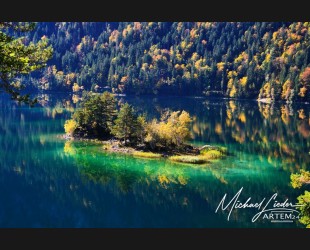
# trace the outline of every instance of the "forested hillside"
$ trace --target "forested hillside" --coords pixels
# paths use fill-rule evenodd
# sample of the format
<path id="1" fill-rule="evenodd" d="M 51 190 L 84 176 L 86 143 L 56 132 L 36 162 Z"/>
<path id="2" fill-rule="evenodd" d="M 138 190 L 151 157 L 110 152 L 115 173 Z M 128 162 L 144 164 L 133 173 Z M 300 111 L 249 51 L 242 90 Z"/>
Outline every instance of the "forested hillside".
<path id="1" fill-rule="evenodd" d="M 110 87 L 116 93 L 136 94 L 181 95 L 199 95 L 242 98 L 268 98 L 268 100 L 301 101 L 310 101 L 310 45 L 309 41 L 310 23 L 268 23 L 264 22 L 250 23 L 225 22 L 211 23 L 167 22 L 157 23 L 153 22 L 85 23 L 69 22 L 65 23 L 38 23 L 36 30 L 29 35 L 28 40 L 37 41 L 44 35 L 48 38 L 54 49 L 54 57 L 43 71 L 32 75 L 34 84 L 36 88 L 47 90 L 59 90 L 78 91 L 84 89 L 96 91 L 101 91 Z"/>

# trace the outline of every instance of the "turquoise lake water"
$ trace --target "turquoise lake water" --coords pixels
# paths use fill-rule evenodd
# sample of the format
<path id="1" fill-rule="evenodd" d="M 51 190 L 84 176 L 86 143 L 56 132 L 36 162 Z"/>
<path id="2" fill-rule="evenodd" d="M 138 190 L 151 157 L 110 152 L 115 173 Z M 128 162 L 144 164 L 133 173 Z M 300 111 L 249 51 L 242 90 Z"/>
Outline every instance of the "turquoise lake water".
<path id="1" fill-rule="evenodd" d="M 63 127 L 65 120 L 71 118 L 78 97 L 54 94 L 38 96 L 41 104 L 33 108 L 18 105 L 4 96 L 0 96 L 0 227 L 158 227 L 169 228 L 188 227 L 192 228 L 237 227 L 304 227 L 296 219 L 289 223 L 275 222 L 262 217 L 252 223 L 252 217 L 259 211 L 255 208 L 233 209 L 229 221 L 227 220 L 229 209 L 215 213 L 216 208 L 226 193 L 228 202 L 243 187 L 239 200 L 245 202 L 249 196 L 252 202 L 259 202 L 263 199 L 269 199 L 274 193 L 278 194 L 277 201 L 288 201 L 294 203 L 304 189 L 293 189 L 290 185 L 290 174 L 302 169 L 309 169 L 310 157 L 310 104 L 260 104 L 254 101 L 212 100 L 201 98 L 167 97 L 118 97 L 119 102 L 130 102 L 138 112 L 146 112 L 149 119 L 156 117 L 160 117 L 160 113 L 168 109 L 188 111 L 194 120 L 191 126 L 192 138 L 190 143 L 197 145 L 218 145 L 227 147 L 229 154 L 225 159 L 213 162 L 205 166 L 172 163 L 165 160 L 151 160 L 116 154 L 105 153 L 100 145 L 82 142 L 65 141 L 58 136 L 64 133 Z"/>

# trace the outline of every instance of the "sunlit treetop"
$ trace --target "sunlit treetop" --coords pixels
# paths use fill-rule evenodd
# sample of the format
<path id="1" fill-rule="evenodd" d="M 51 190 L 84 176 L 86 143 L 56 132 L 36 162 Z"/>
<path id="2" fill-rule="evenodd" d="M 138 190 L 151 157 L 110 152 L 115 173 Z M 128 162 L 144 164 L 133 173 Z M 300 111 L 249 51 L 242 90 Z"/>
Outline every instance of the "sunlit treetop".
<path id="1" fill-rule="evenodd" d="M 32 31 L 35 27 L 35 23 L 13 22 L 0 22 L 0 88 L 11 95 L 12 99 L 32 105 L 37 101 L 35 100 L 31 100 L 29 94 L 22 95 L 21 90 L 25 88 L 25 85 L 18 81 L 18 77 L 22 74 L 28 74 L 34 71 L 45 67 L 47 60 L 51 58 L 53 50 L 51 46 L 48 46 L 48 40 L 44 35 L 39 42 L 35 43 L 31 42 L 27 44 L 27 39 L 18 35 L 21 33 Z"/>

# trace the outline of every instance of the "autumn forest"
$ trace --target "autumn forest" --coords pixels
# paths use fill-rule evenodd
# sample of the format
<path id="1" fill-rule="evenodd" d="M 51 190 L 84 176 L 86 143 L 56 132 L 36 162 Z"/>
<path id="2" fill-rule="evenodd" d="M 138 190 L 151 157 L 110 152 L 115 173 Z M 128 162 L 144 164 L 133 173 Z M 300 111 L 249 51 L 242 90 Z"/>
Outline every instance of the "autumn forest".
<path id="1" fill-rule="evenodd" d="M 221 22 L 215 23 L 193 22 L 153 22 L 87 23 L 67 22 L 58 23 L 40 22 L 31 34 L 26 37 L 31 41 L 36 42 L 43 37 L 48 39 L 54 50 L 53 58 L 48 62 L 48 66 L 42 70 L 31 75 L 33 85 L 36 89 L 45 90 L 77 91 L 84 90 L 101 91 L 109 88 L 115 93 L 123 93 L 137 95 L 149 94 L 154 95 L 193 95 L 219 97 L 262 99 L 268 102 L 278 100 L 289 102 L 298 101 L 307 102 L 310 97 L 310 47 L 309 43 L 310 23 L 303 23 L 275 22 L 271 23 L 263 22 Z"/>

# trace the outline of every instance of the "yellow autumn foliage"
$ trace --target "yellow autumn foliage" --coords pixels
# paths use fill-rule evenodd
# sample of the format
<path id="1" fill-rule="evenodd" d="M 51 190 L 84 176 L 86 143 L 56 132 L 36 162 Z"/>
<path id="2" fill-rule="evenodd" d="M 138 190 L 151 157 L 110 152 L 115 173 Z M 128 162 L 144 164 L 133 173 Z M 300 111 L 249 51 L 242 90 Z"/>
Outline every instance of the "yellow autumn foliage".
<path id="1" fill-rule="evenodd" d="M 302 96 L 300 97 L 305 97 L 307 90 L 307 89 L 304 85 L 301 89 L 300 87 L 300 91 L 298 95 Z"/>
<path id="2" fill-rule="evenodd" d="M 242 77 L 239 81 L 242 86 L 245 87 L 247 83 L 247 77 L 245 76 L 246 77 Z"/>
<path id="3" fill-rule="evenodd" d="M 76 83 L 75 82 L 72 88 L 73 92 L 78 92 L 80 89 L 79 85 Z"/>
<path id="4" fill-rule="evenodd" d="M 244 112 L 243 112 L 239 114 L 238 119 L 243 123 L 247 122 L 246 121 L 246 114 L 245 116 Z"/>
<path id="5" fill-rule="evenodd" d="M 229 89 L 232 88 L 233 84 L 233 79 L 229 79 L 227 86 Z"/>
<path id="6" fill-rule="evenodd" d="M 221 124 L 217 123 L 215 127 L 215 131 L 218 135 L 222 134 L 222 128 Z"/>
<path id="7" fill-rule="evenodd" d="M 179 110 L 175 112 L 167 113 L 163 114 L 160 123 L 155 118 L 148 126 L 145 141 L 151 144 L 155 144 L 165 146 L 174 145 L 179 146 L 183 144 L 186 139 L 190 137 L 189 124 L 192 120 L 188 113 L 185 111 L 180 112 Z"/>
<path id="8" fill-rule="evenodd" d="M 229 71 L 227 75 L 228 78 L 234 78 L 232 77 L 237 76 L 237 72 L 235 71 Z"/>
<path id="9" fill-rule="evenodd" d="M 64 146 L 64 153 L 70 155 L 74 155 L 76 152 L 75 148 L 72 144 L 72 141 L 66 141 L 65 145 Z"/>
<path id="10" fill-rule="evenodd" d="M 197 52 L 194 52 L 192 55 L 191 60 L 193 61 L 197 61 L 199 58 L 199 56 Z"/>
<path id="11" fill-rule="evenodd" d="M 292 83 L 290 80 L 288 80 L 283 84 L 282 89 L 281 98 L 283 99 L 287 99 L 286 98 L 288 94 L 291 89 Z"/>
<path id="12" fill-rule="evenodd" d="M 219 72 L 222 72 L 224 68 L 225 64 L 224 62 L 221 62 L 217 63 L 217 68 Z"/>
<path id="13" fill-rule="evenodd" d="M 77 122 L 75 120 L 71 119 L 67 120 L 66 121 L 64 127 L 66 134 L 73 134 L 73 133 L 77 127 Z"/>
<path id="14" fill-rule="evenodd" d="M 234 85 L 231 89 L 230 93 L 229 94 L 230 97 L 235 97 L 237 93 L 237 90 L 235 86 Z"/>
<path id="15" fill-rule="evenodd" d="M 237 107 L 235 101 L 231 101 L 233 100 L 229 101 L 229 107 L 233 113 L 235 111 Z"/>

